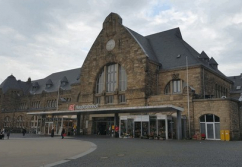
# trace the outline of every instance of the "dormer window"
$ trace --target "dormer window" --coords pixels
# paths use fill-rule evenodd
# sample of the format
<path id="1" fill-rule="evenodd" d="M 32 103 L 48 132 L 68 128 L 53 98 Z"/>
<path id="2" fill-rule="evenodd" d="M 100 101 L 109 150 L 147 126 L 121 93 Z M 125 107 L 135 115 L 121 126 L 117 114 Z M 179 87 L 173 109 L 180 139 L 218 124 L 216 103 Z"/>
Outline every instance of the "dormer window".
<path id="1" fill-rule="evenodd" d="M 64 86 L 68 84 L 68 80 L 67 80 L 66 76 L 64 76 L 61 81 L 61 86 Z"/>
<path id="2" fill-rule="evenodd" d="M 38 82 L 34 82 L 32 85 L 32 90 L 35 91 L 39 88 L 39 86 Z"/>
<path id="3" fill-rule="evenodd" d="M 53 83 L 51 80 L 52 79 L 49 79 L 46 84 L 46 88 L 48 88 L 52 87 Z"/>

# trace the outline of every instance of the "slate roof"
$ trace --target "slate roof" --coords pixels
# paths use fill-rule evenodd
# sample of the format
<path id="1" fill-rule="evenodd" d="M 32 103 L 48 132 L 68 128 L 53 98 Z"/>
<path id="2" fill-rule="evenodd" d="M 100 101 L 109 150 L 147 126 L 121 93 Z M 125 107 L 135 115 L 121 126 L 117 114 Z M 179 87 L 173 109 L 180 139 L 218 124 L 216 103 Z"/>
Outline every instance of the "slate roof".
<path id="1" fill-rule="evenodd" d="M 39 86 L 37 90 L 31 88 L 30 93 L 35 94 L 40 94 L 44 91 L 49 92 L 57 92 L 58 90 L 58 88 L 60 88 L 64 90 L 69 90 L 71 89 L 71 85 L 80 83 L 80 78 L 81 68 L 78 68 L 74 69 L 65 71 L 57 72 L 50 75 L 43 79 L 35 80 L 31 82 L 33 83 L 31 84 L 36 85 L 36 81 L 37 82 Z M 46 87 L 46 84 L 51 84 L 51 87 Z M 65 85 L 61 84 L 62 81 L 65 81 Z"/>
<path id="2" fill-rule="evenodd" d="M 158 62 L 158 61 L 157 57 L 156 57 L 154 52 L 150 44 L 149 40 L 141 35 L 126 27 L 125 27 L 129 32 L 136 40 L 137 42 L 143 50 L 147 57 L 149 57 L 149 59 L 153 61 Z"/>
<path id="3" fill-rule="evenodd" d="M 230 92 L 233 93 L 242 93 L 242 72 L 241 75 L 237 76 L 233 76 L 227 77 L 232 81 L 233 81 L 234 84 L 233 85 Z M 237 89 L 237 87 L 239 87 L 240 85 L 240 89 Z"/>
<path id="4" fill-rule="evenodd" d="M 1 87 L 3 93 L 5 93 L 10 89 L 16 90 L 20 90 L 21 89 L 20 84 L 13 75 L 8 76 L 5 80 L 4 80 L 0 86 L 0 89 Z"/>
<path id="5" fill-rule="evenodd" d="M 80 83 L 80 78 L 81 68 L 76 68 L 78 69 L 74 69 L 55 73 L 52 74 L 43 79 L 35 80 L 30 83 L 31 82 L 24 82 L 19 80 L 17 81 L 15 77 L 11 75 L 4 80 L 0 86 L 0 89 L 2 89 L 2 92 L 5 93 L 9 90 L 20 90 L 24 92 L 24 94 L 29 94 L 27 93 L 36 94 L 40 94 L 44 91 L 49 92 L 54 92 L 58 91 L 59 86 L 60 88 L 65 90 L 69 90 L 71 89 L 71 85 Z M 47 88 L 45 84 L 51 84 L 51 87 Z M 62 80 L 66 83 L 61 85 L 60 85 Z"/>
<path id="6" fill-rule="evenodd" d="M 166 70 L 179 68 L 180 67 L 185 67 L 186 65 L 186 56 L 188 61 L 188 66 L 201 65 L 203 65 L 207 67 L 211 70 L 225 78 L 227 77 L 221 72 L 217 69 L 217 62 L 212 58 L 210 59 L 204 51 L 201 54 L 199 53 L 183 40 L 181 33 L 179 28 L 176 28 L 169 30 L 146 36 L 143 36 L 126 27 L 128 31 L 134 38 L 141 47 L 149 59 L 158 63 L 162 65 L 162 69 Z"/>

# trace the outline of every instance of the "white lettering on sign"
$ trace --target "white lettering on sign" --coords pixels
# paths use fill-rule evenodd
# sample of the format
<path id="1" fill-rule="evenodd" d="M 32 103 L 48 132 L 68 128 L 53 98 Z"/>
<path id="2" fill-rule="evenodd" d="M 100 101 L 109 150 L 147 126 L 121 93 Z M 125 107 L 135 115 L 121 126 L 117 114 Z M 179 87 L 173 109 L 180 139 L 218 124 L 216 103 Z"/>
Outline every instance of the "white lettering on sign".
<path id="1" fill-rule="evenodd" d="M 82 106 L 76 105 L 75 108 L 77 110 L 89 109 L 93 109 L 98 108 L 98 104 L 94 104 L 96 105 L 92 104 L 90 105 L 80 105 Z"/>

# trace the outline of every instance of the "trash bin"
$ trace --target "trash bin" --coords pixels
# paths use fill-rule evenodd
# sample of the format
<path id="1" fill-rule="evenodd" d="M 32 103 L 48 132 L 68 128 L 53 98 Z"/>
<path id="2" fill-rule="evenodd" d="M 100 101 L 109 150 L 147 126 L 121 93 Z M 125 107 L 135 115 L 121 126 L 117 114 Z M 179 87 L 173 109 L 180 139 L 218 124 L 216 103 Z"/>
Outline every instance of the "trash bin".
<path id="1" fill-rule="evenodd" d="M 225 130 L 220 130 L 220 135 L 221 141 L 225 141 Z"/>
<path id="2" fill-rule="evenodd" d="M 226 141 L 230 141 L 230 131 L 229 130 L 225 130 L 225 139 Z"/>

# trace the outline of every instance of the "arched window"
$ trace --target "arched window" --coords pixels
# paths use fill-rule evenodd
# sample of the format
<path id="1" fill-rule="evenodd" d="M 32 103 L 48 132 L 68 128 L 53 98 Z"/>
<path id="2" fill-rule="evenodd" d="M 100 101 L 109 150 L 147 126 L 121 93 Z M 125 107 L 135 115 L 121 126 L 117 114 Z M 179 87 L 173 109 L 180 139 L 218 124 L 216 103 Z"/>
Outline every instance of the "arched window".
<path id="1" fill-rule="evenodd" d="M 186 86 L 184 81 L 180 80 L 181 79 L 177 79 L 175 80 L 171 80 L 166 86 L 164 92 L 166 94 L 177 94 L 182 93 L 182 89 L 185 85 Z"/>
<path id="2" fill-rule="evenodd" d="M 8 116 L 7 115 L 4 119 L 4 127 L 10 127 L 10 117 Z"/>
<path id="3" fill-rule="evenodd" d="M 217 116 L 213 114 L 205 114 L 207 115 L 202 115 L 200 118 L 200 130 L 201 134 L 205 134 L 207 140 L 208 139 L 212 140 L 216 140 L 220 139 L 220 118 Z"/>
<path id="4" fill-rule="evenodd" d="M 100 94 L 104 92 L 106 92 L 110 94 L 105 96 L 105 103 L 113 103 L 114 101 L 114 96 L 111 94 L 116 91 L 120 91 L 123 92 L 122 94 L 122 98 L 120 95 L 119 100 L 119 102 L 126 102 L 124 93 L 126 89 L 127 89 L 127 77 L 125 69 L 120 65 L 118 64 L 110 64 L 103 67 L 97 77 L 96 82 L 95 92 L 97 96 L 95 98 L 95 103 L 100 103 L 101 97 L 100 99 Z"/>
<path id="5" fill-rule="evenodd" d="M 23 127 L 24 126 L 23 119 L 23 115 L 22 117 L 21 115 L 17 117 L 17 127 Z"/>

